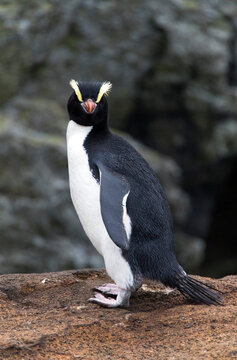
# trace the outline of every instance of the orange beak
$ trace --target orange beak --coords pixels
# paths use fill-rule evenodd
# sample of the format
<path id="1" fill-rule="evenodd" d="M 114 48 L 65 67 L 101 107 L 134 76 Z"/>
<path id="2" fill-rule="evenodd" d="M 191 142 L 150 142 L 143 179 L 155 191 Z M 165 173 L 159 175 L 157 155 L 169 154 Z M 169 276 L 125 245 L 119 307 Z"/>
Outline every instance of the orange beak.
<path id="1" fill-rule="evenodd" d="M 84 104 L 82 104 L 85 111 L 90 114 L 94 112 L 96 105 L 96 104 L 93 100 L 89 99 L 86 101 L 82 103 Z"/>

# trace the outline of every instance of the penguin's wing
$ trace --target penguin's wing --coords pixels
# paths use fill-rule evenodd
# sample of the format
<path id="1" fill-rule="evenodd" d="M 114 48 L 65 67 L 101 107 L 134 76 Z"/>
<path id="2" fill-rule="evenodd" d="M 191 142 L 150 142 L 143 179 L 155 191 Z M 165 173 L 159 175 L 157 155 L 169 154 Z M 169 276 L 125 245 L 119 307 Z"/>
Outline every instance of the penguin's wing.
<path id="1" fill-rule="evenodd" d="M 124 216 L 124 212 L 126 212 L 126 202 L 130 189 L 129 184 L 125 177 L 112 170 L 100 163 L 99 162 L 98 166 L 100 174 L 100 199 L 102 219 L 103 219 L 105 226 L 109 235 L 115 244 L 122 249 L 127 249 L 129 245 L 129 241 L 123 220 Z"/>

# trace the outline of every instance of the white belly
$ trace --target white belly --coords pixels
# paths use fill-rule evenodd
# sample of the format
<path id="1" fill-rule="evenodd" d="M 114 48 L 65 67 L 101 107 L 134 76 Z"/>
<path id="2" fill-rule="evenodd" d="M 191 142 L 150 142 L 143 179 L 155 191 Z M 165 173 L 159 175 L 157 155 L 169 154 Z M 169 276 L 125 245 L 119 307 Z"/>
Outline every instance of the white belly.
<path id="1" fill-rule="evenodd" d="M 104 224 L 101 213 L 100 202 L 100 185 L 96 181 L 91 172 L 89 167 L 88 156 L 83 145 L 87 136 L 92 129 L 92 127 L 82 126 L 77 124 L 71 120 L 68 125 L 67 134 L 67 149 L 68 157 L 69 179 L 71 198 L 81 223 L 88 237 L 97 250 L 104 258 L 106 269 L 111 278 L 121 287 L 126 289 L 132 287 L 133 283 L 133 276 L 129 265 L 126 260 L 122 257 L 120 248 L 116 246 L 109 236 Z"/>

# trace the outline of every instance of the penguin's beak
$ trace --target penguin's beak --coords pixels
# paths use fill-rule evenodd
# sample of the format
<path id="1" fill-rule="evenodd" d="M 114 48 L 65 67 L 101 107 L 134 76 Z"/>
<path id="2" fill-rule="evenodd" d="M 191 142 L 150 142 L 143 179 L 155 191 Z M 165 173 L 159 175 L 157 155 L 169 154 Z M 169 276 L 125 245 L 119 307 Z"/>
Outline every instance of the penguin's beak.
<path id="1" fill-rule="evenodd" d="M 82 105 L 84 109 L 88 114 L 92 114 L 94 111 L 96 107 L 96 104 L 93 100 L 89 99 L 88 100 L 82 103 Z"/>

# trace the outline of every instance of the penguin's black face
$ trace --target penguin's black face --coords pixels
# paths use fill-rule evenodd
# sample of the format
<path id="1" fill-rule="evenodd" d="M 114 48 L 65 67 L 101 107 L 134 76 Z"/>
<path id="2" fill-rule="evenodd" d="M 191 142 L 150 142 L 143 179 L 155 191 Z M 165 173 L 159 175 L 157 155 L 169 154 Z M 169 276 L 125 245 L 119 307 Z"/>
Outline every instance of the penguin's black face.
<path id="1" fill-rule="evenodd" d="M 99 124 L 107 119 L 108 106 L 107 101 L 105 96 L 108 92 L 112 86 L 110 82 L 102 83 L 98 82 L 94 83 L 88 82 L 76 82 L 75 80 L 71 80 L 70 84 L 74 90 L 68 101 L 67 107 L 70 119 L 74 121 L 80 125 L 87 126 L 93 126 Z"/>

